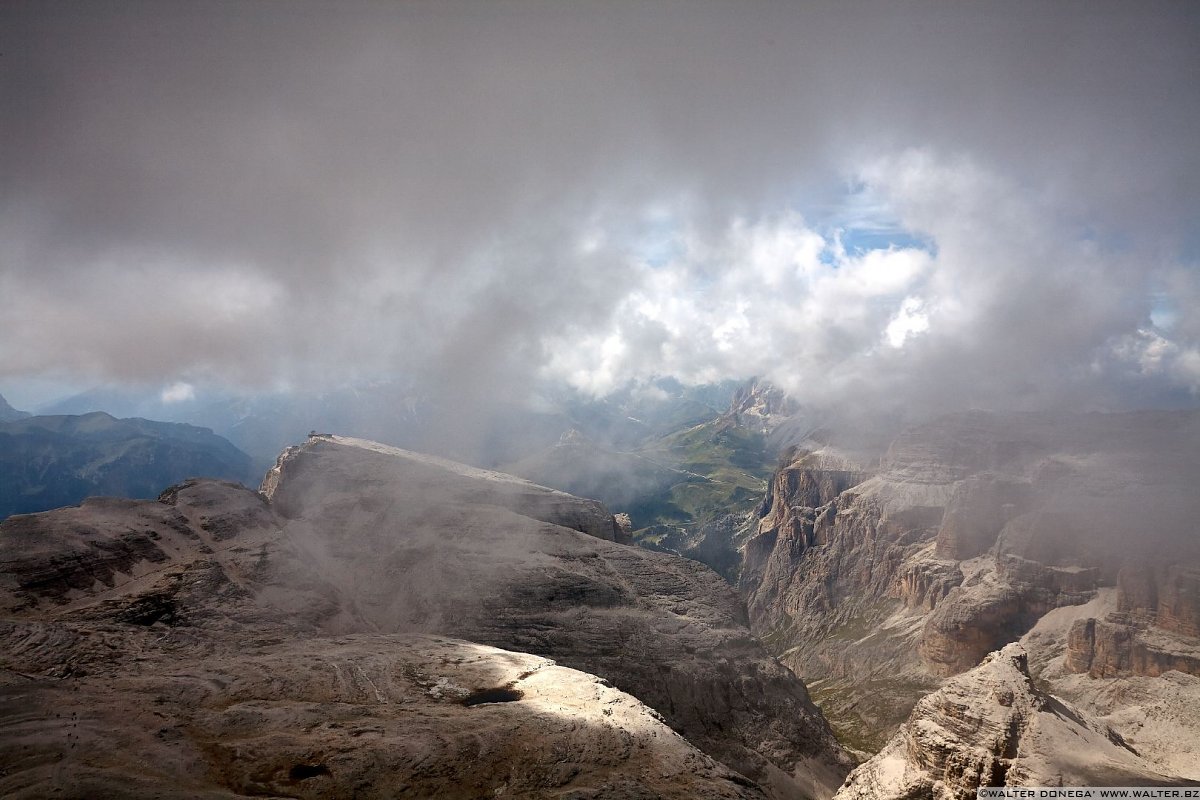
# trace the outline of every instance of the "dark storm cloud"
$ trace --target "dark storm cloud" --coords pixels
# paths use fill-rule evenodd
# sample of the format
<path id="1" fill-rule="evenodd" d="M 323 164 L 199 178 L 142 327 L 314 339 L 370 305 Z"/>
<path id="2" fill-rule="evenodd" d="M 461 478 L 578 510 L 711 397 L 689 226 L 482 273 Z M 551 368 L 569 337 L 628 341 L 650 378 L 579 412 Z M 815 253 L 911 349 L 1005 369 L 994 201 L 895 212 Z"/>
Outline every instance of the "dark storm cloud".
<path id="1" fill-rule="evenodd" d="M 474 402 L 517 391 L 544 368 L 600 390 L 641 373 L 674 372 L 697 380 L 764 372 L 821 401 L 848 392 L 974 402 L 963 375 L 981 375 L 1008 399 L 1065 403 L 1079 390 L 1123 403 L 1135 386 L 1186 392 L 1196 340 L 1195 277 L 1179 247 L 1196 223 L 1200 182 L 1200 15 L 1188 4 L 355 3 L 155 3 L 137 4 L 7 3 L 0 10 L 0 97 L 5 113 L 0 173 L 1 379 L 55 372 L 117 381 L 317 385 L 402 373 Z M 790 242 L 831 239 L 816 210 L 841 203 L 848 182 L 864 184 L 905 227 L 931 236 L 938 252 L 880 292 L 874 267 L 796 273 Z M 648 223 L 678 241 L 666 267 L 644 265 Z M 1155 330 L 1148 321 L 1156 293 L 1177 299 L 1174 330 Z M 787 245 L 753 269 L 750 248 L 769 240 Z M 988 203 L 1012 213 L 989 220 Z"/>

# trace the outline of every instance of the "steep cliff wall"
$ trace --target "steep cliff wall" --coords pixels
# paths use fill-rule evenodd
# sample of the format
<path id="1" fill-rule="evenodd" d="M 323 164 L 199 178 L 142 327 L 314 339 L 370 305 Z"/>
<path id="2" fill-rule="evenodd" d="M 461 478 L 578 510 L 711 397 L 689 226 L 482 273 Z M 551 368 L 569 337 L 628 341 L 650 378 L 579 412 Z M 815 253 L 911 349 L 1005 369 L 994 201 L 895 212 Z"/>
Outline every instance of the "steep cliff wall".
<path id="1" fill-rule="evenodd" d="M 755 630 L 785 662 L 806 679 L 837 729 L 860 747 L 879 747 L 883 733 L 901 722 L 917 699 L 945 678 L 973 667 L 985 654 L 1021 637 L 1044 615 L 1057 608 L 1089 602 L 1099 587 L 1127 583 L 1130 613 L 1165 633 L 1195 631 L 1199 548 L 1193 529 L 1198 510 L 1190 484 L 1200 473 L 1200 415 L 1189 412 L 1104 415 L 997 415 L 975 412 L 944 418 L 905 432 L 892 443 L 872 477 L 863 465 L 823 464 L 812 458 L 789 464 L 775 475 L 755 533 L 744 545 L 742 583 Z M 1149 557 L 1162 567 L 1139 578 L 1126 568 Z"/>

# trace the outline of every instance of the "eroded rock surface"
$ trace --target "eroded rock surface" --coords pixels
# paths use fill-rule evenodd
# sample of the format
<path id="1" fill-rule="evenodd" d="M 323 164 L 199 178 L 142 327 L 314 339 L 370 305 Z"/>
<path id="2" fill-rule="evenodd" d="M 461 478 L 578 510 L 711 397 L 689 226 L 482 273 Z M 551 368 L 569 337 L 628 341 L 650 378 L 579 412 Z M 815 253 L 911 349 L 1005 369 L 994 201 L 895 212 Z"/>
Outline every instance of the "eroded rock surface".
<path id="1" fill-rule="evenodd" d="M 952 678 L 939 690 L 920 700 L 903 726 L 881 752 L 853 772 L 837 795 L 838 799 L 884 800 L 906 798 L 935 798 L 939 800 L 969 800 L 980 786 L 1170 785 L 1180 782 L 1178 776 L 1164 775 L 1143 759 L 1110 726 L 1035 688 L 1029 674 L 1027 654 L 1018 643 L 988 656 L 977 668 Z"/>
<path id="2" fill-rule="evenodd" d="M 1182 564 L 1153 568 L 1142 566 L 1124 568 L 1118 576 L 1116 592 L 1116 610 L 1099 619 L 1092 617 L 1076 619 L 1068 635 L 1065 665 L 1069 671 L 1085 673 L 1095 678 L 1127 677 L 1131 676 L 1158 677 L 1172 670 L 1200 676 L 1200 643 L 1197 626 L 1200 615 L 1200 570 Z"/>
<path id="3" fill-rule="evenodd" d="M 775 476 L 770 497 L 743 549 L 742 583 L 755 632 L 807 683 L 846 743 L 867 750 L 877 750 L 922 695 L 937 687 L 944 678 L 972 668 L 986 654 L 1022 637 L 1043 616 L 1058 608 L 1085 603 L 1128 573 L 1129 619 L 1139 620 L 1141 642 L 1159 641 L 1158 635 L 1192 636 L 1198 618 L 1200 548 L 1194 524 L 1200 513 L 1192 484 L 1200 473 L 1200 415 L 1195 412 L 1143 412 L 1123 414 L 999 415 L 970 411 L 913 428 L 896 438 L 877 463 L 830 456 L 830 448 L 802 452 Z M 1145 565 L 1136 581 L 1131 567 Z"/>
<path id="4" fill-rule="evenodd" d="M 188 796 L 264 793 L 348 797 L 399 763 L 398 777 L 383 790 L 473 797 L 500 789 L 517 796 L 569 790 L 608 796 L 829 796 L 851 765 L 797 678 L 767 654 L 749 632 L 743 607 L 727 583 L 698 563 L 618 544 L 619 529 L 602 506 L 512 478 L 355 440 L 319 435 L 285 454 L 258 494 L 232 484 L 196 480 L 173 489 L 156 502 L 94 501 L 81 507 L 8 520 L 0 529 L 3 677 L 6 690 L 29 706 L 6 720 L 4 747 L 20 749 L 38 725 L 52 730 L 48 709 L 78 694 L 80 706 L 106 709 L 93 730 L 115 724 L 114 745 L 89 743 L 89 756 L 75 761 L 66 729 L 10 778 L 34 796 L 48 785 L 71 787 L 82 797 L 111 778 L 119 792 L 156 791 L 182 780 Z M 495 723 L 469 735 L 472 708 L 408 706 L 418 688 L 506 689 L 515 679 L 492 661 L 532 668 L 547 658 L 606 680 L 614 687 L 592 708 L 545 689 L 538 704 L 514 701 L 495 705 Z M 464 676 L 442 663 L 484 652 L 496 680 Z M 622 691 L 639 699 L 706 756 L 652 724 Z M 152 719 L 175 750 L 167 754 L 142 736 Z M 600 697 L 595 679 L 574 672 L 583 696 Z M 428 669 L 425 648 L 457 650 Z M 486 782 L 496 764 L 514 762 L 500 783 Z M 603 711 L 617 697 L 627 712 L 610 719 Z M 326 726 L 331 703 L 346 717 Z M 661 756 L 665 767 L 653 776 L 645 770 Z M 481 751 L 477 766 L 455 761 Z M 528 679 L 514 686 L 532 698 Z M 404 743 L 401 726 L 417 739 Z"/>
<path id="5" fill-rule="evenodd" d="M 4 642 L 18 651 L 8 665 L 28 671 L 1 684 L 4 706 L 0 758 L 6 766 L 0 788 L 5 797 L 203 797 L 270 796 L 337 798 L 548 796 L 563 791 L 596 796 L 756 798 L 764 795 L 745 779 L 692 747 L 645 705 L 594 676 L 559 666 L 548 660 L 453 639 L 415 635 L 359 635 L 310 639 L 270 638 L 230 641 L 197 650 L 185 631 L 154 632 L 112 628 L 101 633 L 74 625 L 9 624 L 3 628 Z M 62 636 L 75 637 L 75 674 L 66 680 L 39 674 Z"/>

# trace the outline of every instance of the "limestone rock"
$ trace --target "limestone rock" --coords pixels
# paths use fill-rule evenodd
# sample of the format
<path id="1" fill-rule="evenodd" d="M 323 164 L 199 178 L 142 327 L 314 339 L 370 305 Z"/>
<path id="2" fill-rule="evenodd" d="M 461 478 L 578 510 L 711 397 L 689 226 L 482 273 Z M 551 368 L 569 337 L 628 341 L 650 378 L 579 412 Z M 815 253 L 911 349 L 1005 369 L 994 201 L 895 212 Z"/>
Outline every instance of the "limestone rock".
<path id="1" fill-rule="evenodd" d="M 932 611 L 953 589 L 961 584 L 964 578 L 961 568 L 954 561 L 936 560 L 914 562 L 901 572 L 899 579 L 899 596 L 907 608 L 917 608 Z"/>
<path id="2" fill-rule="evenodd" d="M 1172 670 L 1200 676 L 1200 570 L 1180 564 L 1156 567 L 1141 563 L 1124 567 L 1117 577 L 1116 609 L 1101 619 L 1092 617 L 1076 619 L 1067 638 L 1065 665 L 1068 670 L 1100 678 L 1137 676 L 1156 677 Z"/>
<path id="3" fill-rule="evenodd" d="M 725 416 L 732 418 L 740 424 L 767 434 L 771 432 L 787 418 L 798 411 L 798 405 L 782 390 L 768 382 L 755 378 L 736 390 Z"/>
<path id="4" fill-rule="evenodd" d="M 1000 479 L 990 476 L 974 476 L 956 484 L 947 505 L 937 537 L 937 555 L 943 558 L 966 560 L 983 554 L 992 548 L 1002 528 L 1015 514 L 1029 506 L 1032 490 L 1031 484 Z"/>
<path id="5" fill-rule="evenodd" d="M 818 464 L 789 464 L 776 473 L 755 534 L 744 543 L 742 581 L 754 630 L 786 664 L 809 682 L 839 733 L 866 749 L 881 746 L 881 736 L 905 719 L 917 699 L 950 675 L 972 668 L 985 654 L 1021 637 L 1044 615 L 1065 605 L 1087 603 L 1100 587 L 1140 581 L 1140 599 L 1131 602 L 1153 627 L 1174 626 L 1184 632 L 1196 625 L 1200 542 L 1193 533 L 1198 510 L 1192 485 L 1200 470 L 1200 414 L 1193 412 L 1143 412 L 1124 414 L 998 414 L 971 412 L 929 421 L 896 437 L 873 470 L 867 459 L 850 466 L 865 478 L 848 486 L 821 485 Z M 1125 570 L 1151 554 L 1158 564 L 1140 579 Z"/>
<path id="6" fill-rule="evenodd" d="M 499 506 L 531 518 L 573 529 L 604 540 L 615 541 L 619 533 L 616 521 L 601 503 L 544 487 L 511 475 L 477 468 L 434 456 L 416 453 L 364 440 L 324 435 L 311 436 L 306 445 L 286 449 L 263 481 L 261 492 L 288 516 L 291 499 L 301 494 L 293 490 L 285 493 L 282 499 L 276 497 L 291 473 L 304 474 L 304 463 L 325 445 L 334 444 L 354 448 L 363 454 L 372 453 L 388 456 L 394 461 L 403 462 L 405 479 L 415 481 L 450 505 L 474 504 Z M 372 476 L 366 486 L 380 483 L 380 476 Z"/>
<path id="7" fill-rule="evenodd" d="M 563 791 L 600 796 L 648 796 L 670 798 L 763 798 L 761 790 L 688 744 L 645 705 L 594 676 L 559 666 L 545 659 L 448 638 L 413 635 L 355 635 L 325 638 L 238 638 L 198 647 L 189 631 L 122 627 L 98 633 L 73 623 L 5 625 L 0 632 L 5 645 L 19 650 L 8 662 L 36 672 L 59 636 L 77 637 L 75 675 L 66 681 L 38 674 L 8 675 L 0 685 L 7 720 L 0 743 L 0 793 L 11 798 L 120 796 L 129 798 L 280 796 L 314 798 L 477 797 L 540 797 Z"/>
<path id="8" fill-rule="evenodd" d="M 836 786 L 849 763 L 798 679 L 767 655 L 747 631 L 745 613 L 735 593 L 712 570 L 694 562 L 605 541 L 598 536 L 564 536 L 561 519 L 541 513 L 580 500 L 505 476 L 494 486 L 479 487 L 473 470 L 466 485 L 446 480 L 442 463 L 376 445 L 337 438 L 311 441 L 285 463 L 271 503 L 294 519 L 284 529 L 328 574 L 353 576 L 355 586 L 340 608 L 353 608 L 363 624 L 380 629 L 436 631 L 504 648 L 534 653 L 606 678 L 660 711 L 673 727 L 706 752 L 758 781 L 778 784 L 780 793 L 822 794 Z M 305 559 L 290 562 L 301 576 L 308 568 Z M 570 510 L 565 520 L 571 528 L 580 512 Z M 463 511 L 487 508 L 487 516 Z M 386 491 L 363 491 L 374 484 Z"/>
<path id="9" fill-rule="evenodd" d="M 112 739 L 131 743 L 52 773 L 67 784 L 96 787 L 89 770 L 103 761 L 106 776 L 137 772 L 128 794 L 146 777 L 157 790 L 185 774 L 198 793 L 220 790 L 323 797 L 329 776 L 355 776 L 350 789 L 389 769 L 395 729 L 384 723 L 381 748 L 359 758 L 341 730 L 319 748 L 309 736 L 321 718 L 320 704 L 342 697 L 309 692 L 313 685 L 348 681 L 380 704 L 397 705 L 385 684 L 409 668 L 395 666 L 415 636 L 443 636 L 510 651 L 503 659 L 547 658 L 606 680 L 661 714 L 666 724 L 722 766 L 693 753 L 666 760 L 705 779 L 680 783 L 679 795 L 755 796 L 749 777 L 774 797 L 829 797 L 851 765 L 799 680 L 766 653 L 748 631 L 744 608 L 727 583 L 698 563 L 615 543 L 614 518 L 600 505 L 516 479 L 357 440 L 318 435 L 282 457 L 258 494 L 232 484 L 195 480 L 165 492 L 159 502 L 103 501 L 7 521 L 0 528 L 0 603 L 7 611 L 0 673 L 17 694 L 26 683 L 57 679 L 54 691 L 112 697 L 107 725 L 127 717 Z M 616 796 L 671 796 L 674 777 L 647 778 L 638 737 L 618 718 L 615 730 L 542 748 L 537 739 L 568 734 L 558 722 L 544 728 L 513 702 L 501 720 L 507 743 L 486 751 L 478 769 L 455 766 L 468 738 L 430 722 L 427 758 L 409 772 L 414 787 L 441 785 L 444 796 L 479 796 L 488 765 L 513 760 L 519 791 L 538 797 L 540 784 Z M 157 777 L 143 775 L 137 764 L 159 762 L 135 741 L 154 720 L 169 740 L 181 726 L 180 709 L 199 708 L 248 681 L 255 686 L 233 716 L 185 717 L 216 744 L 188 744 Z M 47 695 L 27 716 L 13 717 L 0 731 L 6 747 L 26 736 L 21 720 L 40 718 L 61 697 Z M 510 681 L 477 681 L 425 669 L 466 689 L 502 688 Z M 52 761 L 72 748 L 60 737 L 40 758 Z M 353 724 L 374 738 L 376 708 Z M 568 766 L 555 773 L 547 763 L 563 754 Z M 292 719 L 301 731 L 276 732 Z M 145 675 L 144 691 L 131 689 Z"/>
<path id="10" fill-rule="evenodd" d="M 1160 772 L 1179 775 L 1192 781 L 1200 780 L 1200 675 L 1165 668 L 1166 661 L 1159 662 L 1164 671 L 1157 675 L 1134 674 L 1131 669 L 1106 677 L 1099 671 L 1088 673 L 1089 662 L 1073 666 L 1081 646 L 1076 637 L 1096 635 L 1094 667 L 1104 663 L 1105 620 L 1121 617 L 1116 608 L 1116 589 L 1110 587 L 1099 590 L 1096 598 L 1082 606 L 1066 606 L 1048 613 L 1021 641 L 1029 653 L 1030 671 L 1038 684 L 1120 731 L 1124 739 Z M 1133 631 L 1137 639 L 1150 642 L 1159 653 L 1177 656 L 1187 649 L 1181 637 L 1148 627 Z M 1126 634 L 1132 629 L 1127 623 L 1113 627 Z M 1200 642 L 1191 639 L 1191 652 L 1196 653 Z M 1088 632 L 1088 620 L 1095 620 L 1094 631 Z M 1155 672 L 1142 666 L 1142 672 Z M 1130 659 L 1133 666 L 1141 659 Z"/>
<path id="11" fill-rule="evenodd" d="M 1157 677 L 1173 670 L 1193 675 L 1200 675 L 1200 641 L 1193 637 L 1185 637 L 1145 625 L 1123 624 L 1117 614 L 1107 620 L 1088 619 L 1076 621 L 1069 632 L 1065 664 L 1070 671 L 1085 673 L 1094 678 L 1106 678 L 1136 676 Z"/>
<path id="12" fill-rule="evenodd" d="M 975 797 L 978 786 L 1091 785 L 1165 785 L 1177 783 L 1177 777 L 1161 774 L 1145 761 L 1113 729 L 1034 687 L 1029 674 L 1027 656 L 1021 645 L 1013 644 L 989 656 L 977 668 L 957 676 L 917 703 L 910 717 L 880 753 L 855 770 L 835 797 L 841 799 L 935 798 L 939 800 L 965 800 Z"/>
<path id="13" fill-rule="evenodd" d="M 1098 575 L 1095 569 L 1051 567 L 1012 555 L 1005 555 L 996 559 L 994 568 L 977 572 L 971 580 L 954 589 L 934 608 L 925 625 L 919 648 L 923 662 L 937 675 L 952 675 L 974 666 L 987 653 L 1017 639 L 1048 611 L 1061 606 L 1083 604 L 1094 596 Z"/>

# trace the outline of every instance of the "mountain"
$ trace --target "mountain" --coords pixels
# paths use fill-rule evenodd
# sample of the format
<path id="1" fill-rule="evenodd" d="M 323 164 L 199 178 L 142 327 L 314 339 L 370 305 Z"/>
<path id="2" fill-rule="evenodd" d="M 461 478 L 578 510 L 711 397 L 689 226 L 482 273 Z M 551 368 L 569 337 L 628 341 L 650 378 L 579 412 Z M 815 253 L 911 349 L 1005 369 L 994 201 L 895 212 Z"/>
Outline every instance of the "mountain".
<path id="1" fill-rule="evenodd" d="M 805 679 L 844 743 L 868 752 L 878 751 L 906 719 L 919 699 L 1009 643 L 1025 639 L 1033 678 L 1100 718 L 1112 721 L 1157 771 L 1200 778 L 1194 763 L 1180 770 L 1186 744 L 1200 734 L 1200 713 L 1174 713 L 1174 740 L 1160 728 L 1130 729 L 1124 723 L 1141 709 L 1200 691 L 1200 577 L 1200 543 L 1195 534 L 1198 506 L 1193 486 L 1200 473 L 1200 412 L 1183 411 L 1110 414 L 955 414 L 912 427 L 897 437 L 878 461 L 858 460 L 833 445 L 797 448 L 773 478 L 770 492 L 743 550 L 742 583 L 754 630 L 783 661 Z"/>
<path id="2" fill-rule="evenodd" d="M 25 418 L 30 416 L 29 412 L 20 411 L 12 407 L 2 395 L 0 395 L 0 423 L 13 421 Z"/>
<path id="3" fill-rule="evenodd" d="M 622 529 L 602 505 L 509 476 L 361 440 L 319 434 L 281 455 L 259 493 L 211 479 L 184 482 L 153 501 L 90 499 L 78 507 L 11 518 L 0 525 L 0 682 L 7 699 L 0 740 L 8 770 L 0 779 L 4 795 L 39 796 L 58 786 L 77 796 L 115 791 L 125 796 L 285 795 L 310 797 L 478 796 L 830 797 L 852 765 L 798 679 L 767 654 L 749 632 L 744 607 L 729 585 L 699 563 L 627 545 Z"/>
<path id="4" fill-rule="evenodd" d="M 562 435 L 557 443 L 550 447 L 500 467 L 503 471 L 577 495 L 597 498 L 610 507 L 628 511 L 640 506 L 646 497 L 654 497 L 667 492 L 672 485 L 688 477 L 684 472 L 668 463 L 660 462 L 637 451 L 618 451 L 592 440 L 580 431 L 572 428 Z"/>
<path id="5" fill-rule="evenodd" d="M 636 542 L 647 548 L 679 554 L 702 562 L 732 581 L 740 564 L 735 533 L 758 502 L 777 457 L 767 437 L 795 407 L 780 390 L 756 380 L 745 384 L 686 391 L 665 381 L 646 397 L 617 395 L 596 406 L 616 407 L 641 416 L 625 418 L 646 427 L 639 437 L 626 430 L 619 439 L 597 440 L 578 428 L 567 431 L 556 444 L 500 467 L 506 471 L 566 491 L 596 498 L 630 516 Z M 696 398 L 726 399 L 726 408 L 719 412 Z M 572 412 L 577 417 L 589 417 L 578 404 Z"/>
<path id="6" fill-rule="evenodd" d="M 1160 773 L 1107 724 L 1035 687 L 1028 669 L 1028 655 L 1020 644 L 1011 644 L 985 658 L 979 666 L 948 681 L 943 687 L 920 700 L 905 723 L 879 754 L 854 770 L 836 796 L 837 800 L 898 800 L 921 797 L 943 800 L 971 800 L 980 786 L 1164 786 L 1184 783 L 1178 776 Z"/>
<path id="7" fill-rule="evenodd" d="M 43 407 L 41 413 L 51 415 L 77 414 L 101 410 L 118 417 L 140 417 L 209 427 L 252 457 L 256 470 L 265 471 L 284 447 L 314 431 L 335 431 L 488 467 L 507 466 L 552 448 L 568 430 L 575 430 L 608 451 L 627 451 L 651 439 L 718 417 L 737 387 L 734 382 L 690 387 L 667 378 L 643 384 L 630 384 L 600 399 L 554 384 L 532 386 L 525 401 L 492 402 L 485 408 L 463 407 L 454 390 L 402 380 L 370 382 L 322 391 L 282 391 L 248 394 L 217 390 L 192 389 L 186 397 L 166 399 L 160 392 L 101 386 Z"/>
<path id="8" fill-rule="evenodd" d="M 0 519 L 10 515 L 36 512 L 77 503 L 89 496 L 110 495 L 137 498 L 154 497 L 166 487 L 194 475 L 235 480 L 250 480 L 251 460 L 229 442 L 206 429 L 183 424 L 156 422 L 142 419 L 116 419 L 102 411 L 78 416 L 30 416 L 0 424 Z"/>
<path id="9" fill-rule="evenodd" d="M 800 412 L 800 406 L 781 389 L 766 381 L 755 378 L 742 385 L 734 392 L 726 417 L 732 418 L 737 424 L 750 429 L 756 429 L 764 435 L 770 434 L 787 420 Z"/>

